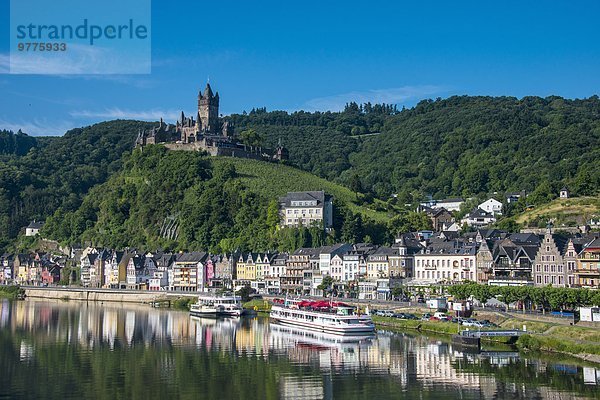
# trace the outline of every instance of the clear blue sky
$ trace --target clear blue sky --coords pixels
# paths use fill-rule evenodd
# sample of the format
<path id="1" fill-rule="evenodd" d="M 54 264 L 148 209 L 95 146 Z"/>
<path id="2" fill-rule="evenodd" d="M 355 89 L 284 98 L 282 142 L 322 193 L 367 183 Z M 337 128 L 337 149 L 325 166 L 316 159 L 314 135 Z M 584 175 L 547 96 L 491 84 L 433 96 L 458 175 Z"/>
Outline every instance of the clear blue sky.
<path id="1" fill-rule="evenodd" d="M 586 97 L 600 93 L 600 1 L 433 1 L 425 2 L 359 1 L 330 1 L 275 2 L 154 0 L 152 7 L 152 73 L 148 75 L 56 76 L 0 74 L 0 128 L 19 129 L 35 135 L 62 134 L 67 129 L 119 117 L 154 120 L 162 116 L 171 122 L 178 111 L 194 112 L 197 92 L 210 76 L 211 85 L 221 94 L 221 112 L 227 114 L 264 106 L 271 110 L 336 110 L 350 100 L 394 103 L 411 106 L 423 98 L 447 97 L 455 94 L 482 95 L 537 96 L 558 95 L 570 98 Z M 9 13 L 8 0 L 0 0 L 0 71 L 5 71 L 8 58 Z"/>

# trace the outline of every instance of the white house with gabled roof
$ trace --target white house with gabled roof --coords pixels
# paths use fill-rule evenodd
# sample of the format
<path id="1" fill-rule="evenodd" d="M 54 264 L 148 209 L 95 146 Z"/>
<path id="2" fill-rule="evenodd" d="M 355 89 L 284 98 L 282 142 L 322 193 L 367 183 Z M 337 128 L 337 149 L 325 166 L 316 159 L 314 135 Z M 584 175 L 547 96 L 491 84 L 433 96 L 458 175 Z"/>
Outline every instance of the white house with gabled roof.
<path id="1" fill-rule="evenodd" d="M 496 215 L 501 215 L 502 213 L 502 202 L 499 201 L 493 198 L 491 198 L 478 205 L 478 208 L 490 213 L 495 216 Z"/>

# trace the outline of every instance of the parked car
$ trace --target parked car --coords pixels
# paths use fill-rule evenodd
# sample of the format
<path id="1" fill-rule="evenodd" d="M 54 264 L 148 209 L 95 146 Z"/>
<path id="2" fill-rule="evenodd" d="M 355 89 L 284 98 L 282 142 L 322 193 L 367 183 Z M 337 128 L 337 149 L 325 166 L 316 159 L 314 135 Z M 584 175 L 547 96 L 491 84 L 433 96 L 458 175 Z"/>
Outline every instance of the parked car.
<path id="1" fill-rule="evenodd" d="M 428 321 L 432 316 L 431 314 L 427 313 L 426 313 L 422 315 L 421 320 L 426 321 Z"/>
<path id="2" fill-rule="evenodd" d="M 441 312 L 435 312 L 433 316 L 439 320 L 447 320 L 447 315 L 445 313 Z"/>
<path id="3" fill-rule="evenodd" d="M 374 313 L 378 316 L 387 317 L 394 317 L 394 312 L 389 310 L 379 310 Z"/>
<path id="4" fill-rule="evenodd" d="M 405 319 L 413 320 L 417 320 L 419 318 L 413 314 L 407 313 L 405 313 L 404 316 Z"/>
<path id="5" fill-rule="evenodd" d="M 481 321 L 474 321 L 471 326 L 479 328 L 483 328 L 487 326 L 486 324 Z"/>

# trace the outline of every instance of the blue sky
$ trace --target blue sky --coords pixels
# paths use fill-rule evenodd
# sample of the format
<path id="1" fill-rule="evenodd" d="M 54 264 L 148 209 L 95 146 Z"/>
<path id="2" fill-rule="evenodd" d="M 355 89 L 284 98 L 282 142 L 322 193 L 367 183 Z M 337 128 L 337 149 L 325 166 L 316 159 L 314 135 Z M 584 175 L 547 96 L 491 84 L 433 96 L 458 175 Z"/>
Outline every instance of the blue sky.
<path id="1" fill-rule="evenodd" d="M 561 96 L 572 98 L 588 97 L 600 91 L 600 1 L 507 1 L 497 2 L 463 1 L 396 2 L 388 1 L 326 1 L 278 2 L 152 0 L 152 73 L 147 75 L 12 75 L 7 73 L 9 45 L 9 0 L 0 0 L 0 129 L 21 129 L 33 135 L 61 134 L 68 129 L 117 118 L 156 120 L 162 116 L 169 121 L 175 120 L 178 111 L 194 112 L 197 92 L 210 76 L 211 85 L 221 94 L 221 112 L 227 114 L 264 106 L 271 110 L 336 110 L 349 100 L 393 103 L 410 106 L 422 99 L 457 95 Z"/>

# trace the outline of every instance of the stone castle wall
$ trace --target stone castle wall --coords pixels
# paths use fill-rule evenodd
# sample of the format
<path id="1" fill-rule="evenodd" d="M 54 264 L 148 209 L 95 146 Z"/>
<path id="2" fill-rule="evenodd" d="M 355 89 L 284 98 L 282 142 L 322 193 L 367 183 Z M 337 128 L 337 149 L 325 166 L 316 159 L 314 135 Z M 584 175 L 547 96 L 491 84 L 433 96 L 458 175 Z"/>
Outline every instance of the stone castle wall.
<path id="1" fill-rule="evenodd" d="M 177 151 L 206 151 L 212 156 L 224 156 L 261 160 L 264 158 L 259 154 L 249 152 L 243 149 L 238 148 L 216 147 L 207 147 L 199 142 L 194 142 L 192 143 L 165 143 L 163 144 L 167 149 Z"/>

